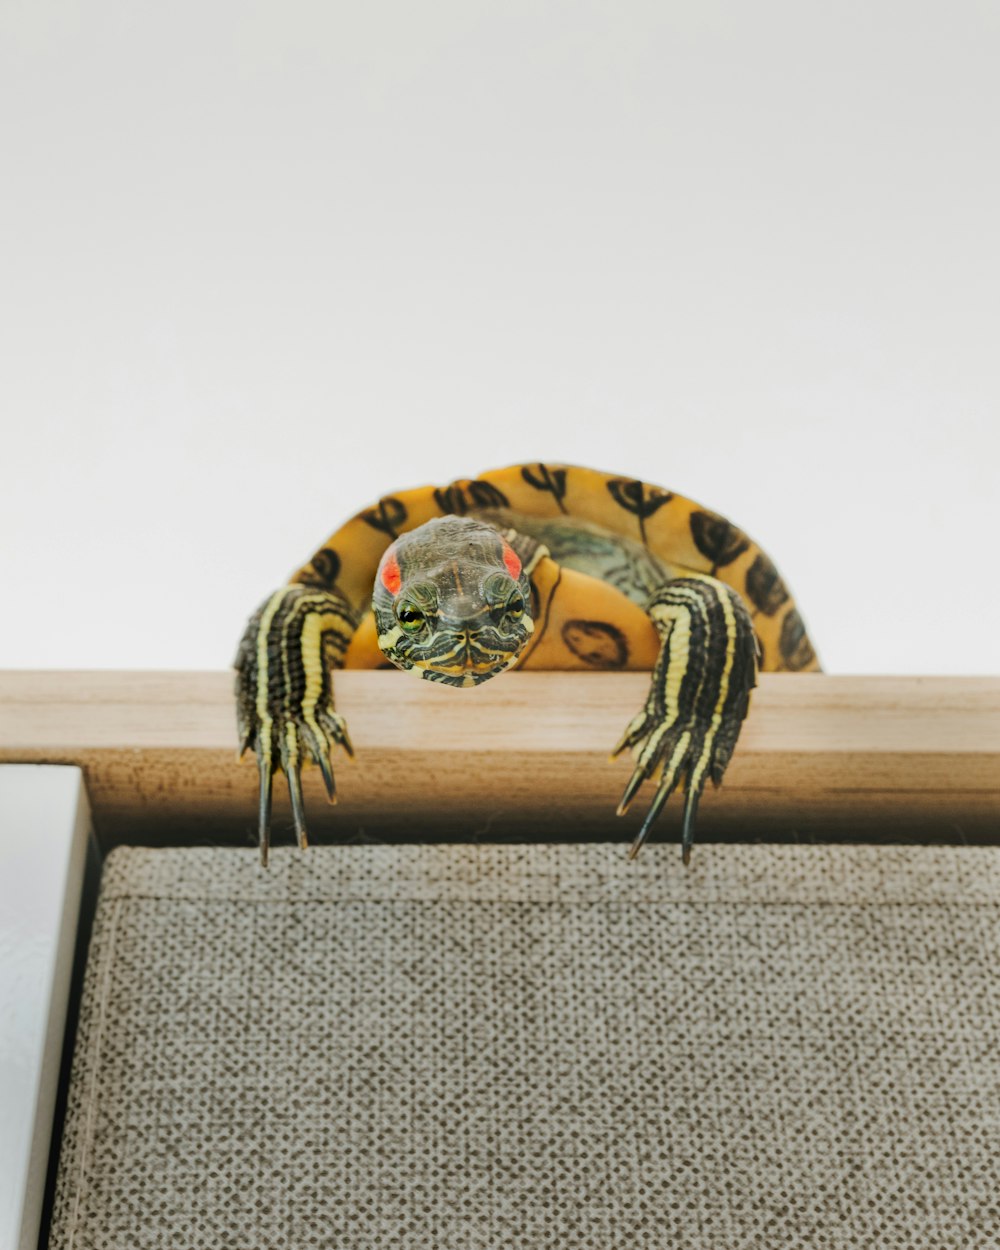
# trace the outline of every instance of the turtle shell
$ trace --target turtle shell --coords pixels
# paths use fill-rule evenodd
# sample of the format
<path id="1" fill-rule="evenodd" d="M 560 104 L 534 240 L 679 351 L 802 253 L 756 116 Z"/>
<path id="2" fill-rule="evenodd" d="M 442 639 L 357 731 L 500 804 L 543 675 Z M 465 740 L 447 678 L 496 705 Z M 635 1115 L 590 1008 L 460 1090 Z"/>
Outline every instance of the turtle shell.
<path id="1" fill-rule="evenodd" d="M 337 586 L 365 616 L 345 657 L 345 667 L 371 668 L 387 666 L 377 644 L 369 606 L 374 578 L 384 550 L 399 535 L 443 515 L 475 515 L 502 529 L 525 533 L 542 546 L 527 566 L 532 586 L 535 632 L 517 667 L 528 669 L 652 669 L 661 642 L 641 603 L 655 584 L 692 573 L 712 575 L 737 591 L 748 605 L 761 648 L 760 669 L 774 671 L 816 671 L 819 663 L 795 603 L 773 562 L 745 533 L 722 516 L 670 490 L 635 479 L 577 466 L 533 463 L 493 470 L 440 487 L 426 486 L 386 495 L 345 522 L 291 580 L 324 587 Z"/>

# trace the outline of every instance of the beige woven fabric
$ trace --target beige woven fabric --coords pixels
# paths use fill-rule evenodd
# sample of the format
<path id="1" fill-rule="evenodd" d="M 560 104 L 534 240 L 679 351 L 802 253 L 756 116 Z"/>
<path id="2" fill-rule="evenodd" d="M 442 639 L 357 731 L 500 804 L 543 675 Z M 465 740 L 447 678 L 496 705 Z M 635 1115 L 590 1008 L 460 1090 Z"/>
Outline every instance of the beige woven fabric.
<path id="1" fill-rule="evenodd" d="M 493 1250 L 666 1250 L 997 1247 L 1000 1243 L 1000 851 L 990 848 L 699 846 L 686 873 L 674 846 L 651 846 L 631 865 L 621 844 L 575 846 L 368 846 L 279 851 L 265 874 L 251 851 L 118 849 L 107 864 L 85 988 L 51 1243 L 58 1250 L 199 1250 L 203 1248 Z"/>

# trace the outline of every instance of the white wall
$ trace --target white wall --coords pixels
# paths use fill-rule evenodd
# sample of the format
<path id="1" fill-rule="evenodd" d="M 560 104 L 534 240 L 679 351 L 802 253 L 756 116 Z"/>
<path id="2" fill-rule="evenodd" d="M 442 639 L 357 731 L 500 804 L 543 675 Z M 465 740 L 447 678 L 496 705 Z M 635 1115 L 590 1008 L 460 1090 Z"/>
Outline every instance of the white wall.
<path id="1" fill-rule="evenodd" d="M 796 593 L 828 670 L 845 672 L 984 672 L 1000 670 L 996 527 L 1000 308 L 1000 15 L 991 0 L 715 3 L 704 0 L 323 2 L 2 0 L 0 4 L 0 415 L 0 664 L 7 666 L 220 667 L 229 664 L 246 614 L 347 515 L 385 491 L 526 459 L 560 459 L 647 477 L 727 513 L 767 547 Z"/>

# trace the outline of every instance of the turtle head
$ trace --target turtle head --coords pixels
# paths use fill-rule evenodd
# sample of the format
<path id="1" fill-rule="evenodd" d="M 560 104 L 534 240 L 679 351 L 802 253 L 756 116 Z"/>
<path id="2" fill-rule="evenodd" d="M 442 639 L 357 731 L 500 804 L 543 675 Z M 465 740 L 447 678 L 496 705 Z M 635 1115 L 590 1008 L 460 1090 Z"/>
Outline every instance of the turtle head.
<path id="1" fill-rule="evenodd" d="M 432 520 L 395 540 L 383 555 L 375 580 L 372 603 L 381 651 L 399 668 L 417 671 L 420 676 L 458 686 L 475 686 L 513 665 L 533 630 L 529 581 L 514 550 L 496 530 L 471 518 L 449 516 Z"/>

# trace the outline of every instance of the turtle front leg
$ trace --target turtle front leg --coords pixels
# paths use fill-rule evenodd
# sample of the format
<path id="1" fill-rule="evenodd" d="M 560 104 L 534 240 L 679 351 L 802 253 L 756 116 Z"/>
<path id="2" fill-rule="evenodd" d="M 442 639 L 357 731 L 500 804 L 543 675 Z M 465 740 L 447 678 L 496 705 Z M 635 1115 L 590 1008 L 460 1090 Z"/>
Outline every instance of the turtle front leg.
<path id="1" fill-rule="evenodd" d="M 652 594 L 646 608 L 662 640 L 645 706 L 627 727 L 613 754 L 630 747 L 636 762 L 617 811 L 623 815 L 645 780 L 659 772 L 656 792 L 628 857 L 635 858 L 672 791 L 683 781 L 686 795 L 682 831 L 683 862 L 689 861 L 698 803 L 707 778 L 718 786 L 733 752 L 756 680 L 757 643 L 749 614 L 739 594 L 714 578 L 695 574 L 670 582 Z"/>
<path id="2" fill-rule="evenodd" d="M 344 719 L 334 709 L 331 669 L 340 667 L 358 620 L 344 596 L 338 592 L 293 583 L 272 594 L 250 618 L 237 652 L 235 689 L 241 757 L 251 745 L 256 755 L 260 779 L 258 824 L 261 861 L 266 867 L 270 842 L 272 777 L 280 768 L 287 778 L 295 828 L 300 847 L 308 845 L 301 784 L 301 767 L 311 759 L 321 769 L 330 803 L 335 801 L 335 783 L 329 756 L 335 742 L 353 754 Z"/>

